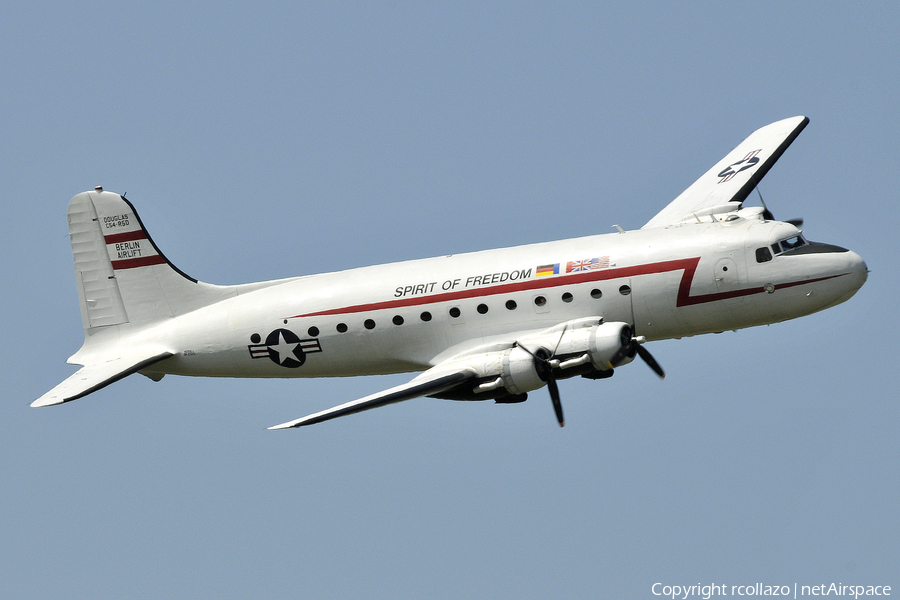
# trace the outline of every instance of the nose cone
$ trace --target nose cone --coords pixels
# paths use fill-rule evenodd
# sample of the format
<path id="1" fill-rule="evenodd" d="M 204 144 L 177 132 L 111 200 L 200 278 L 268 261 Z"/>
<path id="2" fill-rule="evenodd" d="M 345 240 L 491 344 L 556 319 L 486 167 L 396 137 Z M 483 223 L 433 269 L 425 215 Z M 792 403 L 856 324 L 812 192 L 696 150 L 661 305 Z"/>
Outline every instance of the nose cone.
<path id="1" fill-rule="evenodd" d="M 846 280 L 842 282 L 844 288 L 844 292 L 832 305 L 840 304 L 851 298 L 862 286 L 866 282 L 868 275 L 867 265 L 860 255 L 852 251 L 848 251 L 841 256 L 846 262 L 845 272 L 848 276 L 839 278 Z"/>
<path id="2" fill-rule="evenodd" d="M 862 257 L 854 252 L 850 250 L 851 270 L 851 277 L 854 286 L 853 291 L 854 292 L 861 288 L 866 281 L 868 276 L 868 269 L 866 264 Z"/>

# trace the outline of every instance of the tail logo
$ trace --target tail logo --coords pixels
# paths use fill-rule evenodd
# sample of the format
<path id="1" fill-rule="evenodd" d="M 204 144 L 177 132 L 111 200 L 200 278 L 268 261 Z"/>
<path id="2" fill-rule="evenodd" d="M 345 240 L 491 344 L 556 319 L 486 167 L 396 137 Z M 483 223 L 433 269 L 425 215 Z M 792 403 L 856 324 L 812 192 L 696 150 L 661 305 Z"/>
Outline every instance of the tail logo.
<path id="1" fill-rule="evenodd" d="M 306 362 L 306 354 L 323 351 L 317 339 L 306 339 L 302 340 L 292 331 L 285 329 L 276 329 L 267 336 L 264 343 L 260 343 L 262 337 L 255 332 L 251 337 L 252 344 L 247 346 L 252 359 L 268 357 L 278 365 L 289 368 L 298 368 Z"/>

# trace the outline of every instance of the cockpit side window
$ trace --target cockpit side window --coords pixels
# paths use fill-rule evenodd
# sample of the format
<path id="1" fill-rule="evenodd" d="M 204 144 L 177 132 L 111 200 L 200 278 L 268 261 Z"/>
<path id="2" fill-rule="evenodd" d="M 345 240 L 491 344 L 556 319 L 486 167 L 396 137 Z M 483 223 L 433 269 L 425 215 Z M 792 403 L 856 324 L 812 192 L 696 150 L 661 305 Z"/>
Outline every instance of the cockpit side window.
<path id="1" fill-rule="evenodd" d="M 773 259 L 772 254 L 767 247 L 761 247 L 756 250 L 756 261 L 759 263 L 767 262 Z"/>

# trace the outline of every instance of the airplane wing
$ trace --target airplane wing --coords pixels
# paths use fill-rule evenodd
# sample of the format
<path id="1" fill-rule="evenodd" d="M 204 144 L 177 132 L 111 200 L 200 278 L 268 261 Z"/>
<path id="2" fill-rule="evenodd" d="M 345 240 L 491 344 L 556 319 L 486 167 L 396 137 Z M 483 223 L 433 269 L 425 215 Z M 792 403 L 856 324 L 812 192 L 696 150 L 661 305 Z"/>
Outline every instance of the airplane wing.
<path id="1" fill-rule="evenodd" d="M 485 340 L 476 347 L 455 347 L 459 351 L 406 383 L 335 407 L 269 428 L 284 429 L 308 425 L 421 396 L 434 396 L 465 400 L 506 398 L 510 402 L 523 401 L 526 393 L 547 385 L 560 426 L 563 426 L 562 408 L 555 379 L 602 371 L 609 374 L 613 368 L 630 361 L 637 354 L 662 378 L 665 374 L 649 353 L 639 345 L 644 339 L 634 337 L 631 326 L 623 322 L 605 322 L 601 316 L 576 318 L 541 330 L 526 330 Z M 504 395 L 491 395 L 499 389 Z"/>
<path id="2" fill-rule="evenodd" d="M 439 364 L 406 383 L 314 414 L 268 428 L 273 430 L 292 428 L 308 425 L 351 414 L 422 396 L 441 393 L 476 377 L 475 372 L 465 369 L 449 372 L 445 369 L 441 369 Z"/>
<path id="3" fill-rule="evenodd" d="M 148 366 L 172 356 L 172 352 L 155 348 L 142 348 L 138 347 L 108 361 L 101 361 L 85 366 L 51 390 L 32 403 L 31 407 L 41 407 L 54 405 L 77 399 L 100 389 Z"/>
<path id="4" fill-rule="evenodd" d="M 773 123 L 757 130 L 696 181 L 641 228 L 663 227 L 714 212 L 722 212 L 714 209 L 725 206 L 729 211 L 737 209 L 808 123 L 809 119 L 804 116 L 796 116 Z"/>

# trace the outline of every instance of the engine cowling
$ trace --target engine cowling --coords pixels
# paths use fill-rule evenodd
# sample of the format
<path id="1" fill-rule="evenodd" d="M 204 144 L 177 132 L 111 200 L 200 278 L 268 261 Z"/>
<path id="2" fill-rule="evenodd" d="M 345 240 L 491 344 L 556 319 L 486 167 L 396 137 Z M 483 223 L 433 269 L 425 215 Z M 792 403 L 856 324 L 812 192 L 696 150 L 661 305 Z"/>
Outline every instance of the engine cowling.
<path id="1" fill-rule="evenodd" d="M 565 331 L 553 355 L 560 361 L 560 368 L 564 370 L 576 365 L 573 361 L 587 354 L 593 367 L 598 370 L 605 371 L 629 362 L 635 357 L 632 351 L 615 365 L 611 364 L 612 359 L 622 348 L 630 345 L 633 333 L 631 326 L 623 322 L 598 323 L 588 327 L 576 327 Z"/>
<path id="2" fill-rule="evenodd" d="M 539 388 L 545 384 L 552 371 L 553 377 L 562 378 L 571 375 L 566 371 L 580 367 L 572 375 L 591 371 L 610 371 L 615 367 L 632 361 L 634 357 L 633 350 L 621 356 L 622 348 L 630 348 L 633 332 L 629 324 L 622 322 L 603 323 L 597 319 L 571 322 L 561 331 L 553 331 L 522 339 L 516 346 L 502 352 L 502 369 L 499 375 L 503 386 L 510 394 L 520 395 Z M 611 363 L 617 356 L 616 365 Z"/>
<path id="3" fill-rule="evenodd" d="M 526 393 L 543 387 L 551 376 L 556 379 L 592 373 L 602 376 L 604 372 L 611 374 L 613 367 L 630 362 L 634 356 L 633 351 L 616 361 L 616 366 L 610 363 L 621 350 L 630 345 L 632 338 L 632 326 L 623 322 L 604 323 L 600 317 L 572 321 L 534 335 L 524 336 L 512 347 L 502 350 L 467 356 L 460 359 L 466 367 L 475 373 L 479 383 L 472 389 L 457 389 L 440 396 L 455 399 L 495 399 L 514 398 L 516 402 L 524 399 Z"/>
<path id="4" fill-rule="evenodd" d="M 544 369 L 539 368 L 534 356 L 519 345 L 503 352 L 502 357 L 502 370 L 500 375 L 505 389 L 512 395 L 520 395 L 542 387 L 546 381 L 546 374 Z M 550 354 L 543 348 L 539 348 L 535 353 Z"/>

